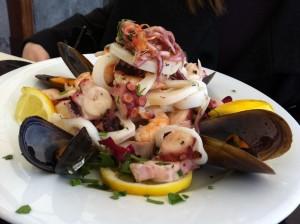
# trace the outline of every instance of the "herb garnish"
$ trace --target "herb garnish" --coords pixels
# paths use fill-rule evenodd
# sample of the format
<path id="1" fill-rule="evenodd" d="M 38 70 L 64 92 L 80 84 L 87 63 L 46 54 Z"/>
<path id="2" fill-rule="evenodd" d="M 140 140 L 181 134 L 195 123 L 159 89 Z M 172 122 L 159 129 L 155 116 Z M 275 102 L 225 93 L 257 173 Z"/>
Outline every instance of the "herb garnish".
<path id="1" fill-rule="evenodd" d="M 125 161 L 120 164 L 119 171 L 120 172 L 124 174 L 131 174 L 130 165 L 132 162 L 130 157 L 127 157 Z"/>
<path id="2" fill-rule="evenodd" d="M 176 193 L 168 193 L 168 200 L 171 205 L 172 205 L 185 201 L 185 200 L 180 194 Z"/>
<path id="3" fill-rule="evenodd" d="M 210 185 L 208 187 L 209 190 L 213 190 L 214 188 L 214 186 Z"/>
<path id="4" fill-rule="evenodd" d="M 96 179 L 80 178 L 72 178 L 74 179 L 70 179 L 70 185 L 73 186 L 77 186 L 83 184 L 98 184 L 99 181 Z"/>
<path id="5" fill-rule="evenodd" d="M 106 191 L 110 189 L 107 185 L 103 184 L 93 183 L 86 185 L 86 187 L 91 188 L 93 188 L 99 190 L 105 190 Z"/>
<path id="6" fill-rule="evenodd" d="M 120 97 L 118 95 L 116 98 L 116 103 L 119 104 L 120 104 Z"/>
<path id="7" fill-rule="evenodd" d="M 19 214 L 29 214 L 31 211 L 31 207 L 28 205 L 24 205 L 20 207 L 19 207 L 15 212 Z"/>
<path id="8" fill-rule="evenodd" d="M 136 95 L 138 96 L 142 96 L 143 95 L 143 91 L 147 88 L 144 87 L 143 89 L 141 89 L 141 85 L 139 83 L 136 87 Z"/>
<path id="9" fill-rule="evenodd" d="M 152 199 L 148 197 L 146 199 L 147 202 L 155 204 L 159 204 L 160 205 L 165 203 L 162 201 Z"/>
<path id="10" fill-rule="evenodd" d="M 113 194 L 110 198 L 114 200 L 118 200 L 120 197 L 123 197 L 127 195 L 127 192 L 123 191 L 119 192 L 120 191 L 113 191 Z"/>
<path id="11" fill-rule="evenodd" d="M 2 158 L 6 160 L 12 160 L 13 159 L 13 155 L 10 154 L 2 157 Z"/>
<path id="12" fill-rule="evenodd" d="M 189 197 L 189 195 L 184 194 L 180 195 L 185 199 L 188 199 Z"/>
<path id="13" fill-rule="evenodd" d="M 100 133 L 99 131 L 99 136 L 102 137 L 107 137 L 108 136 L 108 132 L 102 131 Z"/>
<path id="14" fill-rule="evenodd" d="M 136 162 L 142 163 L 146 161 L 147 161 L 147 159 L 136 156 L 132 154 L 130 156 L 132 160 L 134 160 Z"/>
<path id="15" fill-rule="evenodd" d="M 183 172 L 180 168 L 177 172 L 178 176 L 181 177 L 183 176 Z"/>
<path id="16" fill-rule="evenodd" d="M 82 181 L 80 180 L 82 179 L 76 178 L 70 180 L 70 185 L 72 186 L 76 186 L 81 185 Z"/>
<path id="17" fill-rule="evenodd" d="M 161 166 L 170 165 L 170 163 L 169 162 L 165 162 L 159 161 L 160 162 L 156 162 L 155 164 Z"/>

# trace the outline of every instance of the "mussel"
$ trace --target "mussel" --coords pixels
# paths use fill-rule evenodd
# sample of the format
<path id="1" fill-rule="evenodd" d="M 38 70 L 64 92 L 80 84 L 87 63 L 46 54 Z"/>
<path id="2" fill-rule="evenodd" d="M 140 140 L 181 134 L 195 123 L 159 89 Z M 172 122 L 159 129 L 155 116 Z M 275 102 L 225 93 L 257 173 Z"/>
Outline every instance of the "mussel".
<path id="1" fill-rule="evenodd" d="M 24 120 L 19 131 L 19 144 L 22 154 L 30 163 L 43 170 L 64 175 L 67 174 L 74 174 L 78 169 L 84 165 L 85 161 L 89 160 L 97 151 L 98 147 L 94 143 L 88 134 L 85 128 L 81 129 L 75 137 L 49 122 L 37 116 L 33 116 Z"/>
<path id="2" fill-rule="evenodd" d="M 89 60 L 83 55 L 74 48 L 62 42 L 58 42 L 58 47 L 60 55 L 63 60 L 74 76 L 77 77 L 81 74 L 87 72 L 88 72 L 92 73 L 93 67 L 93 66 Z M 52 76 L 44 74 L 41 74 L 34 76 L 41 81 L 49 87 L 53 87 L 58 89 L 60 90 L 64 90 L 65 85 L 69 85 L 69 86 L 73 84 L 75 79 L 73 78 L 67 78 L 59 76 Z"/>
<path id="3" fill-rule="evenodd" d="M 73 86 L 75 81 L 75 79 L 73 78 L 69 78 L 57 76 L 52 76 L 44 74 L 39 74 L 34 76 L 37 78 L 43 83 L 47 86 L 51 88 L 55 88 L 61 91 L 65 90 L 65 86 L 67 85 L 69 86 Z"/>
<path id="4" fill-rule="evenodd" d="M 64 61 L 75 77 L 77 77 L 81 74 L 86 72 L 90 72 L 91 73 L 93 69 L 93 66 L 90 61 L 75 49 L 68 45 L 62 42 L 58 42 L 58 48 L 60 55 Z"/>
<path id="5" fill-rule="evenodd" d="M 201 121 L 199 125 L 200 133 L 203 140 L 205 150 L 208 154 L 208 163 L 216 166 L 248 172 L 253 172 L 274 173 L 274 171 L 262 161 L 275 158 L 280 156 L 289 150 L 292 140 L 292 133 L 290 128 L 286 121 L 274 112 L 263 110 L 250 110 L 226 115 Z M 231 144 L 229 140 L 231 136 L 235 136 L 247 147 L 241 147 L 237 142 Z"/>

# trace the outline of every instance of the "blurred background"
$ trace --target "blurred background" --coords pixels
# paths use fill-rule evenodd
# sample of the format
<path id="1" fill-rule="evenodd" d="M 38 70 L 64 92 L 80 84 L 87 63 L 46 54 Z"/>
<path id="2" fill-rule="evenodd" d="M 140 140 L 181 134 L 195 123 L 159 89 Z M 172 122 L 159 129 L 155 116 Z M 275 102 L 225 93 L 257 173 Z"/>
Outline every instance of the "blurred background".
<path id="1" fill-rule="evenodd" d="M 32 32 L 36 32 L 48 27 L 50 27 L 69 17 L 78 12 L 79 13 L 85 14 L 91 11 L 92 9 L 103 6 L 103 4 L 108 0 L 53 0 L 49 1 L 41 0 L 0 0 L 0 52 L 11 53 L 16 53 L 12 51 L 16 51 L 18 46 L 14 46 L 17 41 L 24 36 L 25 36 Z M 21 27 L 12 25 L 15 24 L 21 24 L 23 15 L 28 20 L 32 20 L 33 30 L 29 26 L 27 30 L 12 30 Z M 15 28 L 10 29 L 12 26 Z"/>

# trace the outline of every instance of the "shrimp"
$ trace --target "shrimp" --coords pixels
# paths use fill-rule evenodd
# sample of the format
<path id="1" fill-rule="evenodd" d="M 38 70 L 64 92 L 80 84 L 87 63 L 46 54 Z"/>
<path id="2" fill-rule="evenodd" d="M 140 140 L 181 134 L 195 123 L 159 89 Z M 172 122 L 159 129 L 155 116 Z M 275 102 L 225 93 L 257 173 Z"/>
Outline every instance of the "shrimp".
<path id="1" fill-rule="evenodd" d="M 150 119 L 150 121 L 147 125 L 143 126 L 140 126 L 136 131 L 135 137 L 136 141 L 141 142 L 152 142 L 154 141 L 155 133 L 158 130 L 162 127 L 169 125 L 170 121 L 169 122 L 169 117 L 163 112 L 157 112 L 155 117 L 152 119 Z"/>

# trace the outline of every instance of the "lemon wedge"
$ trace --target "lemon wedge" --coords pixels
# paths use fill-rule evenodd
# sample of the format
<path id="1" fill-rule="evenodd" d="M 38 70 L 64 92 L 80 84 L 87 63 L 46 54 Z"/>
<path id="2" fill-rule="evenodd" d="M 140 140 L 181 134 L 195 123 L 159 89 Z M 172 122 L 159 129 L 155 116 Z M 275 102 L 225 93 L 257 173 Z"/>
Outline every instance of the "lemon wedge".
<path id="1" fill-rule="evenodd" d="M 247 110 L 260 109 L 266 110 L 273 111 L 273 109 L 271 105 L 267 102 L 262 100 L 237 100 L 227 103 L 221 105 L 212 110 L 208 113 L 209 117 L 216 117 L 228 114 L 239 112 Z"/>
<path id="2" fill-rule="evenodd" d="M 190 172 L 184 176 L 180 179 L 176 181 L 168 183 L 156 184 L 149 184 L 132 182 L 126 181 L 122 179 L 118 176 L 118 173 L 109 168 L 101 168 L 100 173 L 103 183 L 110 187 L 112 190 L 119 191 L 124 191 L 129 194 L 138 195 L 142 195 L 159 196 L 166 195 L 169 193 L 174 193 L 179 192 L 187 188 L 191 185 L 192 179 L 192 172 Z"/>
<path id="3" fill-rule="evenodd" d="M 47 120 L 49 119 L 51 115 L 55 112 L 55 108 L 51 100 L 44 93 L 37 89 L 32 87 L 22 87 L 21 92 L 22 94 L 17 103 L 16 109 L 15 112 L 15 118 L 18 123 L 20 123 L 26 118 L 32 116 L 39 116 Z"/>

